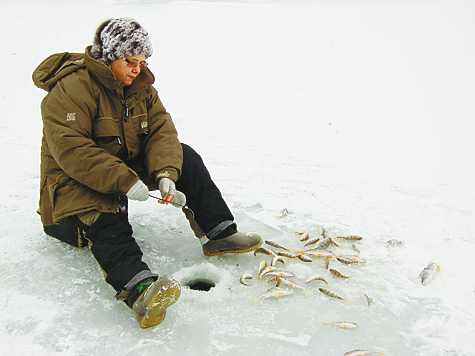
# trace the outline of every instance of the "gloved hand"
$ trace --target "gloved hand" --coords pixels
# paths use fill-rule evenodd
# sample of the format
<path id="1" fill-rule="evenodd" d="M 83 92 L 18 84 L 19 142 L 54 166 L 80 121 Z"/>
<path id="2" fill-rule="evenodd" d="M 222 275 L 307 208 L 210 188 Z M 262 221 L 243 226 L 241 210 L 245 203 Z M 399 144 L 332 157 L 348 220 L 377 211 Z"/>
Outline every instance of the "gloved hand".
<path id="1" fill-rule="evenodd" d="M 170 203 L 172 203 L 173 206 L 178 207 L 182 207 L 186 205 L 186 197 L 183 192 L 177 191 Z"/>
<path id="2" fill-rule="evenodd" d="M 175 195 L 176 193 L 176 189 L 174 181 L 168 178 L 161 178 L 158 183 L 158 187 L 161 194 L 162 198 L 166 198 L 169 195 Z"/>
<path id="3" fill-rule="evenodd" d="M 139 179 L 130 189 L 126 194 L 127 197 L 132 200 L 141 201 L 146 201 L 149 197 L 149 191 L 147 186 Z"/>

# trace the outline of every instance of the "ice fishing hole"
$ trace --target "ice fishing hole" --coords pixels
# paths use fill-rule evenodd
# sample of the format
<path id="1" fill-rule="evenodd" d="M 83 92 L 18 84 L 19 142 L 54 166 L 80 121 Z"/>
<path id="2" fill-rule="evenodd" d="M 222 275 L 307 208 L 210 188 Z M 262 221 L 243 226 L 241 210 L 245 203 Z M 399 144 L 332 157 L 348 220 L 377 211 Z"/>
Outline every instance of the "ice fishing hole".
<path id="1" fill-rule="evenodd" d="M 194 279 L 189 281 L 184 285 L 186 286 L 193 290 L 204 291 L 208 292 L 212 288 L 216 286 L 216 284 L 212 281 L 208 279 Z"/>

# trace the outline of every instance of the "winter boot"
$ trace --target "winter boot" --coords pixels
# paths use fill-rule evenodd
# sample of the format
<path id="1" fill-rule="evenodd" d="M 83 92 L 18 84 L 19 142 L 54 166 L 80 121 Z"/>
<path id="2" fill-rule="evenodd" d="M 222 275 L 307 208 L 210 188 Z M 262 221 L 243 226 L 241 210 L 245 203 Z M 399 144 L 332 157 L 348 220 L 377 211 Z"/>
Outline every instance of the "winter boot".
<path id="1" fill-rule="evenodd" d="M 233 226 L 230 226 L 216 237 L 210 240 L 206 235 L 199 239 L 202 244 L 202 249 L 205 256 L 210 256 L 219 255 L 227 253 L 232 253 L 236 254 L 245 253 L 253 251 L 262 245 L 263 241 L 260 235 L 251 233 L 242 233 L 237 231 Z"/>
<path id="2" fill-rule="evenodd" d="M 135 312 L 137 320 L 141 328 L 149 328 L 160 324 L 164 319 L 166 315 L 166 309 L 177 301 L 181 294 L 180 284 L 173 278 L 169 276 L 163 276 L 156 280 L 148 278 L 138 283 L 133 289 L 125 301 L 128 306 Z"/>

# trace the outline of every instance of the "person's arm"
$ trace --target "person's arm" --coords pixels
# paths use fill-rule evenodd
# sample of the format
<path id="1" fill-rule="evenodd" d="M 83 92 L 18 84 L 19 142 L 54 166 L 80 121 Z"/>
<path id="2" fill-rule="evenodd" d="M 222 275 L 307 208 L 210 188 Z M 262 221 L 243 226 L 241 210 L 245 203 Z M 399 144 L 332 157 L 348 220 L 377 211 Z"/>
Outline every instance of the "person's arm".
<path id="1" fill-rule="evenodd" d="M 42 103 L 42 113 L 44 128 L 44 135 L 50 151 L 54 159 L 65 173 L 71 178 L 88 187 L 103 193 L 111 193 L 119 191 L 126 193 L 138 180 L 137 174 L 133 171 L 122 161 L 96 145 L 92 139 L 92 126 L 97 104 L 94 99 L 92 88 L 84 78 L 71 75 L 58 82 Z"/>
<path id="2" fill-rule="evenodd" d="M 149 132 L 144 147 L 145 163 L 152 180 L 156 182 L 161 178 L 168 178 L 175 182 L 177 181 L 181 174 L 183 159 L 183 153 L 181 144 L 178 139 L 178 135 L 175 126 L 169 113 L 167 113 L 157 94 L 155 89 L 151 86 L 152 94 L 148 103 L 148 122 Z"/>

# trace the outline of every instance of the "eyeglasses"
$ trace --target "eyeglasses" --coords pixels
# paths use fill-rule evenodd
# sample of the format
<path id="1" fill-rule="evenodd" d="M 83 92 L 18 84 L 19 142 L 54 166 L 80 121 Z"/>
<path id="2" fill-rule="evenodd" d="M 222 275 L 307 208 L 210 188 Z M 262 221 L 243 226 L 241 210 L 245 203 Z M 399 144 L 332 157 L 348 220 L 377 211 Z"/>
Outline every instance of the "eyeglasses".
<path id="1" fill-rule="evenodd" d="M 145 62 L 135 62 L 131 61 L 128 59 L 124 57 L 123 60 L 127 62 L 127 66 L 130 68 L 136 68 L 138 65 L 140 69 L 143 69 L 147 67 L 148 65 L 148 63 L 144 61 Z"/>

